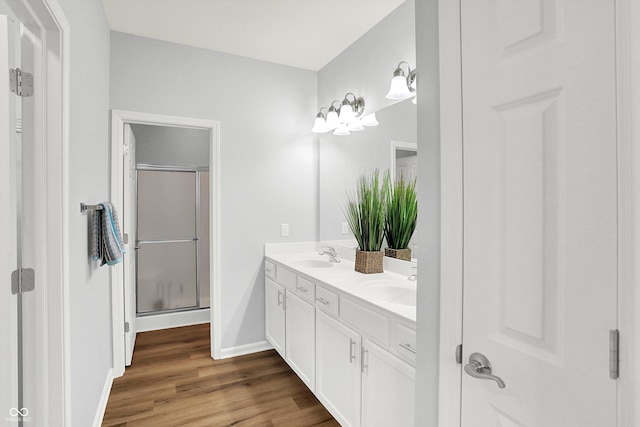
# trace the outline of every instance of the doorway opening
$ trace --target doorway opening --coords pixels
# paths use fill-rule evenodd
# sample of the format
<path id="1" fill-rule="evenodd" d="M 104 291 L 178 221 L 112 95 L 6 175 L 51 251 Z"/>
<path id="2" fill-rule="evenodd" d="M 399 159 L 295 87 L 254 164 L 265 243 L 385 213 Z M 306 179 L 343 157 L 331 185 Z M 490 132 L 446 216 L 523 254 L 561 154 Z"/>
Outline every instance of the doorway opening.
<path id="1" fill-rule="evenodd" d="M 111 201 L 121 214 L 127 247 L 124 263 L 117 265 L 112 274 L 113 345 L 114 377 L 122 376 L 125 366 L 130 364 L 137 332 L 200 323 L 211 323 L 211 356 L 219 359 L 221 346 L 220 328 L 219 247 L 219 125 L 217 121 L 112 110 L 112 142 Z M 206 142 L 195 149 L 188 149 L 193 135 Z"/>

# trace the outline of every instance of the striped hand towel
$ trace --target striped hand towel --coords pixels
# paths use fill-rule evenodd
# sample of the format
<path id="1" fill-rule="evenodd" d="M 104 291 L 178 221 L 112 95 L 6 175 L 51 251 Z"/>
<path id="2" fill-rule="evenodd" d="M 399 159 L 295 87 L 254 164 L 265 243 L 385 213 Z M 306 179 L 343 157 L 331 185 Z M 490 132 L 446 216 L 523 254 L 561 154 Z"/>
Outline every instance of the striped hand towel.
<path id="1" fill-rule="evenodd" d="M 123 259 L 123 255 L 126 253 L 116 212 L 111 203 L 104 202 L 100 204 L 103 209 L 94 211 L 92 220 L 90 248 L 90 253 L 92 260 L 96 261 L 100 260 L 102 265 L 114 265 L 120 263 Z"/>

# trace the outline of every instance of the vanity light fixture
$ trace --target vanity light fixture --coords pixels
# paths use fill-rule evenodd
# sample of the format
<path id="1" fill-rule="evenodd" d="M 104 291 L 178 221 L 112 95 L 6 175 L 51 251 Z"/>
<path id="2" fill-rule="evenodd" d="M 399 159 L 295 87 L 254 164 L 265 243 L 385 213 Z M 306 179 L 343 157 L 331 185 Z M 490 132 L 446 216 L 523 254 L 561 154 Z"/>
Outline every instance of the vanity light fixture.
<path id="1" fill-rule="evenodd" d="M 362 117 L 361 122 L 363 126 L 368 127 L 377 126 L 379 123 L 376 118 L 375 112 Z"/>
<path id="2" fill-rule="evenodd" d="M 325 133 L 333 130 L 333 135 L 349 135 L 351 132 L 364 130 L 365 126 L 375 126 L 379 124 L 375 118 L 375 112 L 363 117 L 365 106 L 364 99 L 349 92 L 344 97 L 343 101 L 333 101 L 328 108 L 324 107 L 320 108 L 311 131 L 315 133 Z M 322 111 L 327 110 L 326 116 Z M 366 121 L 360 120 L 365 118 Z"/>
<path id="3" fill-rule="evenodd" d="M 386 96 L 387 99 L 399 100 L 403 100 L 408 98 L 415 94 L 416 90 L 415 88 L 416 80 L 416 69 L 412 70 L 406 61 L 401 61 L 395 71 L 390 86 L 389 90 Z M 402 64 L 406 65 L 407 73 L 402 69 Z"/>
<path id="4" fill-rule="evenodd" d="M 352 93 L 348 92 L 345 96 L 341 104 L 339 118 L 342 123 L 348 123 L 363 113 L 365 103 L 362 97 L 358 98 Z M 348 99 L 350 94 L 353 100 Z"/>
<path id="5" fill-rule="evenodd" d="M 336 129 L 333 133 L 334 135 L 343 136 L 350 135 L 351 133 L 349 129 L 348 128 L 347 124 L 343 123 L 341 123 Z"/>
<path id="6" fill-rule="evenodd" d="M 360 118 L 356 118 L 348 123 L 347 127 L 349 131 L 353 132 L 356 131 L 361 131 L 365 129 Z"/>
<path id="7" fill-rule="evenodd" d="M 326 126 L 329 131 L 336 129 L 340 123 L 338 112 L 340 108 L 340 104 L 337 100 L 332 102 L 332 103 L 328 109 L 328 112 L 326 118 Z M 338 102 L 338 109 L 333 105 Z"/>
<path id="8" fill-rule="evenodd" d="M 311 132 L 318 133 L 325 133 L 329 131 L 328 127 L 327 127 L 325 119 L 325 115 L 322 112 L 323 109 L 326 109 L 326 107 L 322 107 L 319 111 L 316 117 L 313 128 L 312 127 Z"/>

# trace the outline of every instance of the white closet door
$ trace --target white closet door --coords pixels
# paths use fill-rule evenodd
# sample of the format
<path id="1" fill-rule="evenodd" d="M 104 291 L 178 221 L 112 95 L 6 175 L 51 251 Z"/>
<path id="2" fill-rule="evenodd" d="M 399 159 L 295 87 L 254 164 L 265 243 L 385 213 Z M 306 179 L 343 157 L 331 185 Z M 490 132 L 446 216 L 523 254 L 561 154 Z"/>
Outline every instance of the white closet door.
<path id="1" fill-rule="evenodd" d="M 136 161 L 136 150 L 135 137 L 129 124 L 124 125 L 124 138 L 125 152 L 123 169 L 124 173 L 122 226 L 124 232 L 128 237 L 123 263 L 124 287 L 126 295 L 124 299 L 125 307 L 125 321 L 129 326 L 125 333 L 125 365 L 130 367 L 135 346 L 136 332 L 136 274 L 137 268 L 136 264 L 137 258 L 136 253 L 137 217 L 137 197 L 136 192 L 137 184 Z"/>
<path id="2" fill-rule="evenodd" d="M 496 382 L 463 374 L 462 419 L 463 427 L 603 427 L 616 426 L 616 381 L 609 378 L 609 330 L 616 328 L 617 247 L 616 154 L 614 2 L 599 0 L 493 0 L 462 0 L 462 37 L 464 144 L 464 284 L 463 365 L 476 352 L 484 354 L 492 365 L 492 373 L 502 378 L 507 386 L 499 389 Z"/>

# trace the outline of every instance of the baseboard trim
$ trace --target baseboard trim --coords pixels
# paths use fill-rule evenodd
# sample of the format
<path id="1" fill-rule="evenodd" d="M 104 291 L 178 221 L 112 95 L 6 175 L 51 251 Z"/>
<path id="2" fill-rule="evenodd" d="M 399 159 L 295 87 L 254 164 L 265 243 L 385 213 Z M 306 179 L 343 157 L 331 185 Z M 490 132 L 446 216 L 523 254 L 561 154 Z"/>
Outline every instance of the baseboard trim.
<path id="1" fill-rule="evenodd" d="M 210 309 L 198 309 L 200 310 L 187 311 L 139 317 L 136 318 L 135 331 L 136 333 L 150 331 L 201 324 L 210 322 Z"/>
<path id="2" fill-rule="evenodd" d="M 221 352 L 221 359 L 223 359 L 245 355 L 273 349 L 273 346 L 269 342 L 265 340 L 266 341 L 257 342 L 238 346 L 223 348 Z"/>
<path id="3" fill-rule="evenodd" d="M 99 401 L 97 410 L 93 424 L 94 427 L 101 427 L 104 417 L 113 382 L 114 378 L 113 373 L 113 369 L 111 368 L 107 371 L 107 375 L 101 396 Z"/>

